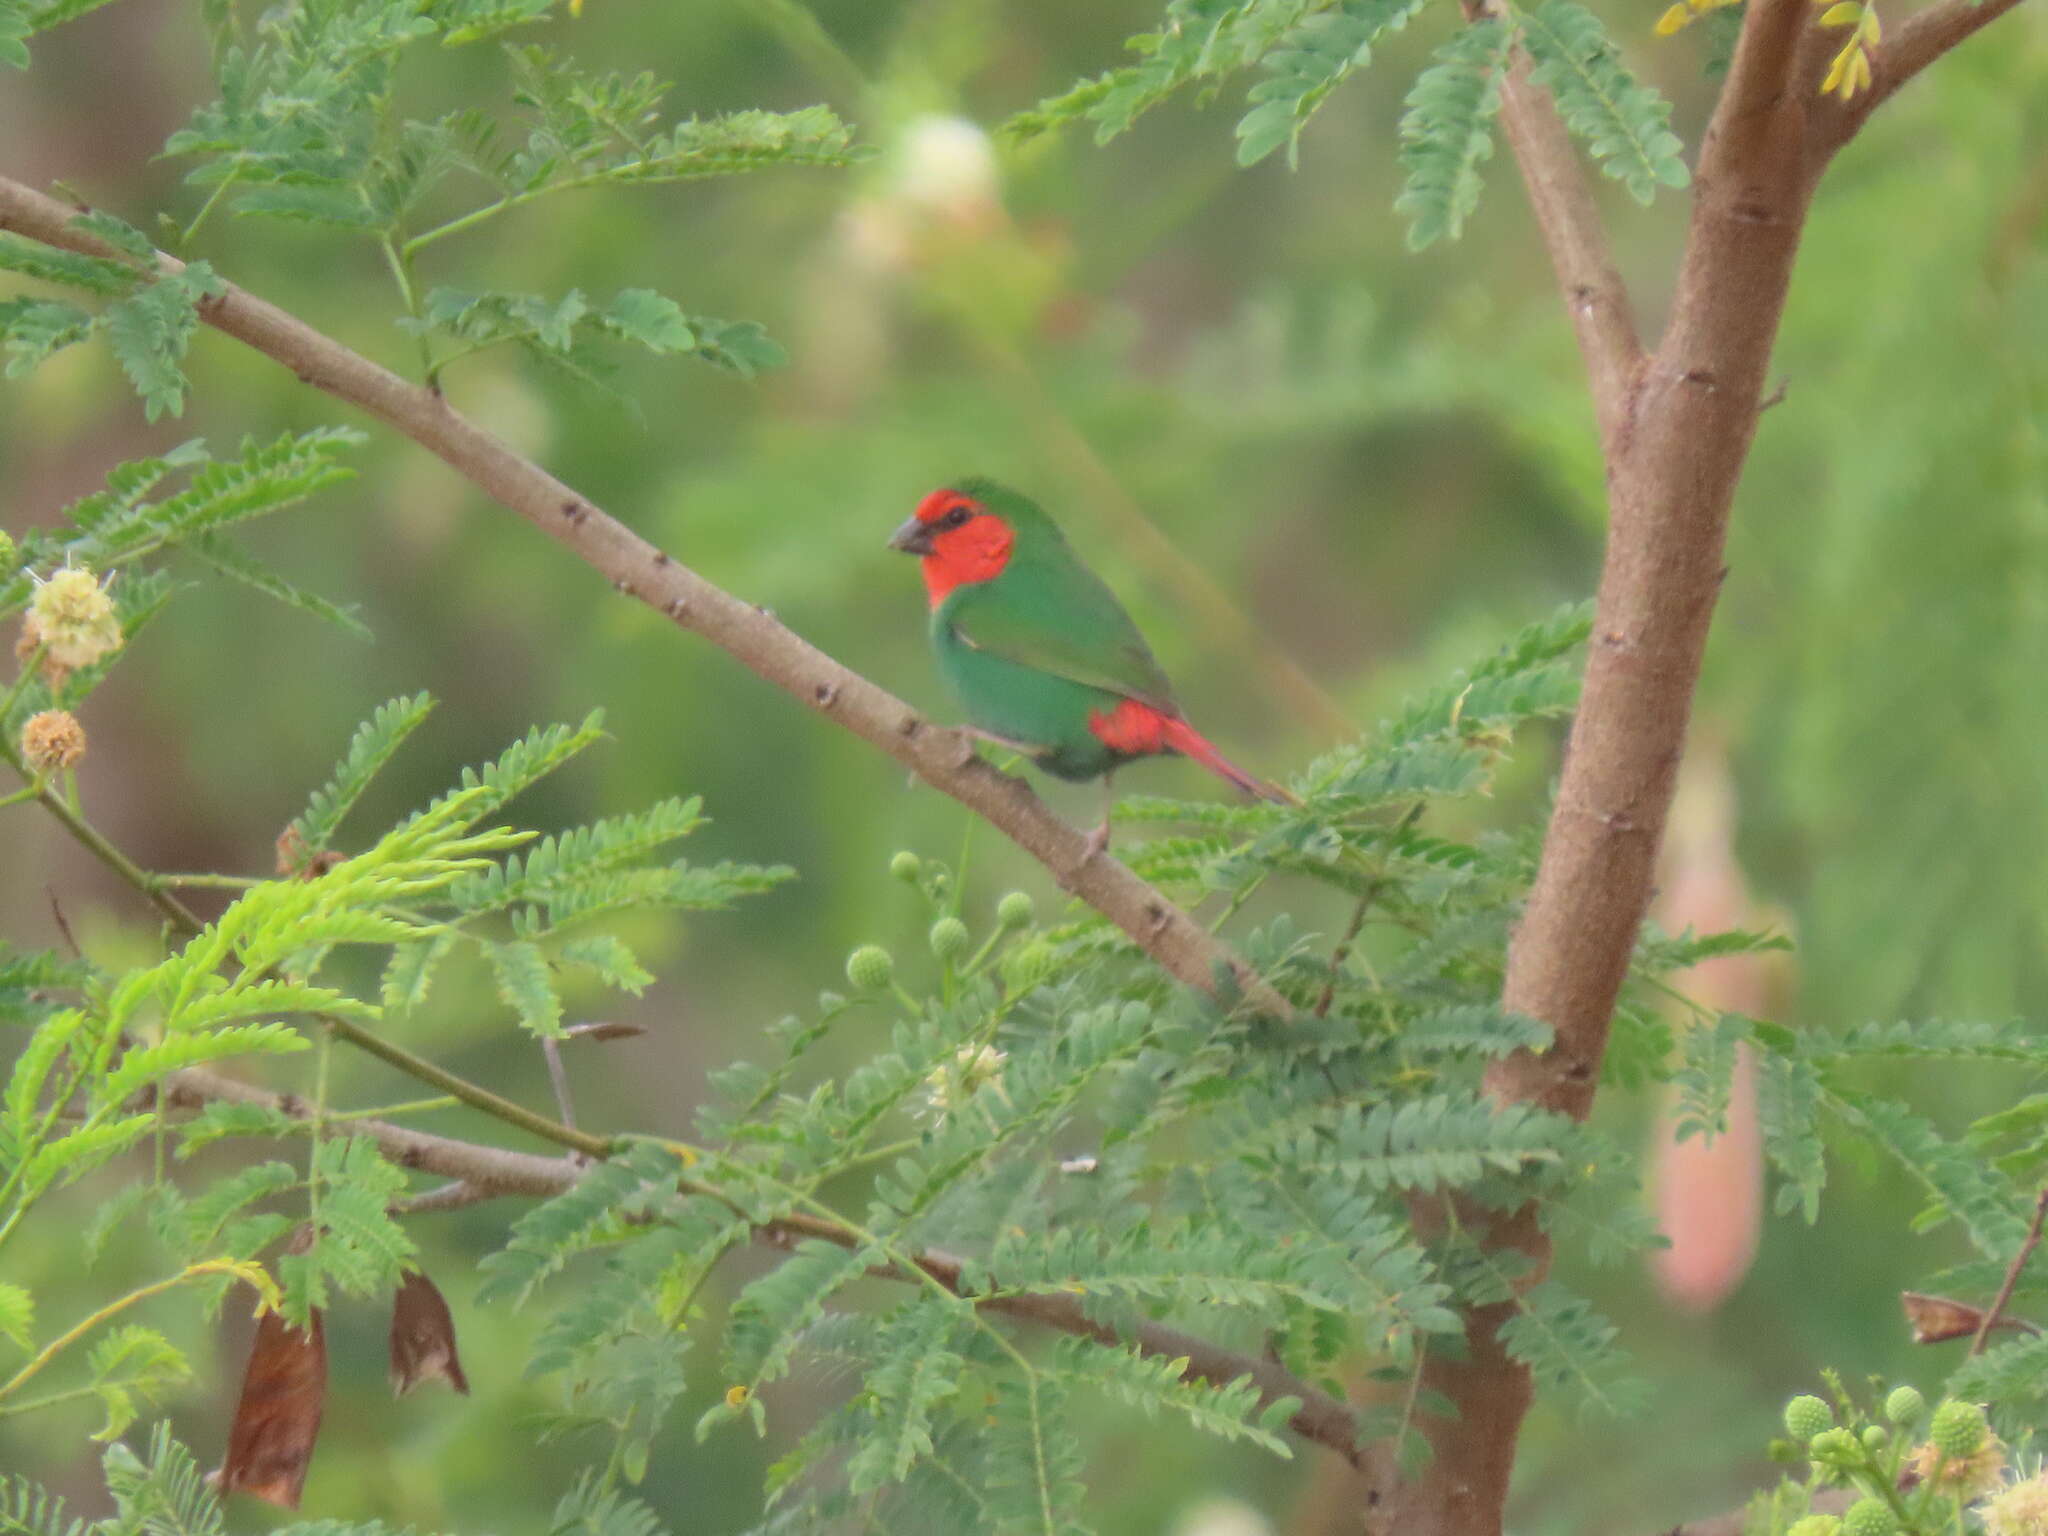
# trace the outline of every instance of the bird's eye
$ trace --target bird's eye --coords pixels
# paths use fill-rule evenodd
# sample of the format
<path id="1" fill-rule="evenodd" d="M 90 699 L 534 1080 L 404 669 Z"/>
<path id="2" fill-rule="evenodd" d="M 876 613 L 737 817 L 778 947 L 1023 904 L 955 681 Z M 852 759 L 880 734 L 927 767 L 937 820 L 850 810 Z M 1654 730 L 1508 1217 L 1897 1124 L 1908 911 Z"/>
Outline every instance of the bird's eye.
<path id="1" fill-rule="evenodd" d="M 970 518 L 972 514 L 967 506 L 963 504 L 954 506 L 945 516 L 942 520 L 943 527 L 956 528 L 965 524 Z"/>

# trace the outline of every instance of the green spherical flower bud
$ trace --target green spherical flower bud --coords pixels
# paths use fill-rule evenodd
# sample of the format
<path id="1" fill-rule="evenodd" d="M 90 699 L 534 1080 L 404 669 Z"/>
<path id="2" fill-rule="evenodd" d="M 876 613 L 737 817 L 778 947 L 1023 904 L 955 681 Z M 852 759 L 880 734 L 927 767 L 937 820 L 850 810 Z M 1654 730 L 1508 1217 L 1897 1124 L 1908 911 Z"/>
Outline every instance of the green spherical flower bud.
<path id="1" fill-rule="evenodd" d="M 999 925 L 1006 930 L 1027 927 L 1035 918 L 1035 902 L 1029 894 L 1021 891 L 1013 891 L 1006 894 L 999 903 L 997 913 Z"/>
<path id="2" fill-rule="evenodd" d="M 1893 1423 L 1902 1426 L 1916 1423 L 1927 1410 L 1923 1395 L 1915 1388 L 1909 1385 L 1903 1385 L 1894 1389 L 1886 1398 L 1883 1411 L 1886 1418 Z"/>
<path id="3" fill-rule="evenodd" d="M 1833 1412 L 1826 1402 L 1817 1396 L 1806 1394 L 1795 1397 L 1788 1402 L 1783 1413 L 1783 1423 L 1789 1435 L 1795 1440 L 1802 1442 L 1810 1441 L 1834 1424 Z"/>
<path id="4" fill-rule="evenodd" d="M 970 934 L 966 924 L 957 917 L 947 916 L 939 919 L 932 925 L 928 937 L 932 953 L 942 961 L 951 961 L 964 953 L 970 943 Z"/>
<path id="5" fill-rule="evenodd" d="M 1861 1442 L 1866 1449 L 1873 1452 L 1881 1451 L 1889 1440 L 1889 1432 L 1883 1425 L 1871 1424 L 1865 1426 L 1861 1432 Z"/>
<path id="6" fill-rule="evenodd" d="M 1969 1456 L 1982 1445 L 1988 1432 L 1988 1425 L 1983 1408 L 1976 1404 L 1950 1399 L 1941 1403 L 1934 1412 L 1928 1433 L 1929 1439 L 1943 1457 L 1953 1459 Z"/>
<path id="7" fill-rule="evenodd" d="M 1000 971 L 1004 985 L 1012 996 L 1021 996 L 1051 977 L 1058 968 L 1058 953 L 1053 946 L 1042 941 L 1030 941 L 1011 951 L 1001 962 Z"/>
<path id="8" fill-rule="evenodd" d="M 1837 1536 L 1843 1525 L 1838 1517 L 1826 1514 L 1804 1516 L 1789 1528 L 1787 1536 Z"/>
<path id="9" fill-rule="evenodd" d="M 1852 1505 L 1842 1518 L 1842 1536 L 1895 1536 L 1899 1529 L 1897 1520 L 1890 1506 L 1877 1497 L 1865 1497 Z"/>
<path id="10" fill-rule="evenodd" d="M 888 987 L 893 979 L 893 960 L 888 950 L 878 945 L 869 944 L 857 948 L 850 954 L 846 963 L 846 974 L 850 983 L 859 991 L 879 991 Z"/>
<path id="11" fill-rule="evenodd" d="M 916 882 L 922 870 L 922 862 L 918 855 L 908 850 L 900 850 L 891 858 L 889 872 L 894 878 L 907 884 Z"/>
<path id="12" fill-rule="evenodd" d="M 1853 1464 L 1861 1461 L 1859 1442 L 1847 1428 L 1829 1427 L 1813 1437 L 1807 1449 L 1812 1461 L 1833 1464 Z"/>

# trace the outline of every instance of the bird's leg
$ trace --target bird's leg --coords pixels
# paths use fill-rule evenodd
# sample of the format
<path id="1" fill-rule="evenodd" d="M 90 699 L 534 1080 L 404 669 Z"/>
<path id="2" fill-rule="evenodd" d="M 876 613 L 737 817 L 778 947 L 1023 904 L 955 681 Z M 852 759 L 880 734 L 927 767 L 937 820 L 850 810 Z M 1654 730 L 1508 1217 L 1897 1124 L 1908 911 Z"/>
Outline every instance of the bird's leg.
<path id="1" fill-rule="evenodd" d="M 958 728 L 970 738 L 1028 757 L 1033 756 L 1042 749 L 1014 739 L 1004 737 L 971 725 L 964 725 Z"/>
<path id="2" fill-rule="evenodd" d="M 1088 834 L 1085 846 L 1084 862 L 1106 852 L 1110 836 L 1111 822 L 1111 813 L 1114 802 L 1113 770 L 1103 775 L 1103 815 L 1100 824 Z"/>

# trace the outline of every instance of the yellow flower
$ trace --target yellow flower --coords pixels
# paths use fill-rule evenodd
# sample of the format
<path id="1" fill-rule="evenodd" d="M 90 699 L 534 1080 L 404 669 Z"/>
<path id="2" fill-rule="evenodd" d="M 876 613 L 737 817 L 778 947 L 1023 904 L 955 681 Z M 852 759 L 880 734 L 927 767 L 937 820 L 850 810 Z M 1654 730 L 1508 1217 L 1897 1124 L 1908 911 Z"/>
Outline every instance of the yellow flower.
<path id="1" fill-rule="evenodd" d="M 1007 1058 L 1004 1051 L 989 1045 L 959 1047 L 950 1061 L 933 1069 L 925 1078 L 928 1103 L 935 1112 L 944 1113 L 959 1109 L 983 1086 L 994 1084 L 999 1094 L 1002 1067 Z"/>
<path id="2" fill-rule="evenodd" d="M 39 583 L 31 601 L 23 639 L 43 647 L 48 660 L 67 670 L 87 665 L 119 648 L 124 640 L 112 600 L 92 572 L 82 568 L 66 568 Z"/>
<path id="3" fill-rule="evenodd" d="M 2048 1471 L 2008 1487 L 1982 1506 L 1980 1512 L 1988 1536 L 2048 1536 Z"/>

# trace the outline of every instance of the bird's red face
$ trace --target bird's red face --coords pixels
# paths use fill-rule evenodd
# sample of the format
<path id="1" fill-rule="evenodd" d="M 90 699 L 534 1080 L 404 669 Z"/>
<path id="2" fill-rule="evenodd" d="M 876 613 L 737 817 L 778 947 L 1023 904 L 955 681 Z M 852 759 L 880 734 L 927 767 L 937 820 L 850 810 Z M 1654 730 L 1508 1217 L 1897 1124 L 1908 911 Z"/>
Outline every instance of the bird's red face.
<path id="1" fill-rule="evenodd" d="M 1009 524 L 973 498 L 957 490 L 943 488 L 926 495 L 913 516 L 897 529 L 889 542 L 890 548 L 920 556 L 922 573 L 932 607 L 937 607 L 957 586 L 989 580 L 1001 572 L 1009 560 L 1014 536 Z"/>

